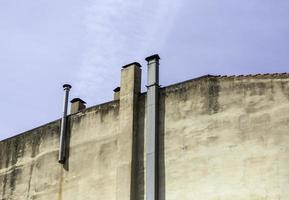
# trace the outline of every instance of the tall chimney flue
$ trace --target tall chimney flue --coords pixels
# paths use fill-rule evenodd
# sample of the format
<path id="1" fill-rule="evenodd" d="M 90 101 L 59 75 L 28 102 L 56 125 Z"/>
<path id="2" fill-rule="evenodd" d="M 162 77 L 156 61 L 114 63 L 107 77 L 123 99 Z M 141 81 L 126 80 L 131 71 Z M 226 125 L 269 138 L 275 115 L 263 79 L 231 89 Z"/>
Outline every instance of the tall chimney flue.
<path id="1" fill-rule="evenodd" d="M 159 95 L 159 61 L 160 57 L 156 54 L 145 58 L 148 63 L 147 92 L 147 125 L 146 142 L 147 140 L 146 155 L 146 200 L 158 200 L 158 165 L 157 161 L 158 151 L 158 118 L 159 112 L 158 107 L 159 101 L 158 103 Z"/>
<path id="2" fill-rule="evenodd" d="M 67 112 L 68 104 L 69 92 L 72 87 L 68 84 L 64 84 L 63 86 L 64 92 L 63 110 L 63 114 L 61 122 L 60 142 L 59 153 L 59 157 L 58 159 L 59 163 L 64 164 L 65 162 L 65 157 L 66 139 L 66 135 L 67 117 Z"/>

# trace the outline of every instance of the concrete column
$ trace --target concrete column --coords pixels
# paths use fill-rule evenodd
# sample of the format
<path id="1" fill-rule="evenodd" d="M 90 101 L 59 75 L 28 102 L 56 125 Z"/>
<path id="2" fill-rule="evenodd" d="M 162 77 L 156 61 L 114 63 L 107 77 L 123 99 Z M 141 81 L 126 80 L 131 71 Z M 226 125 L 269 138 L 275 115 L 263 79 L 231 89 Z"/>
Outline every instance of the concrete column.
<path id="1" fill-rule="evenodd" d="M 75 98 L 70 101 L 71 103 L 71 109 L 70 113 L 73 114 L 78 112 L 86 108 L 85 103 L 86 105 L 86 102 L 79 98 Z"/>
<path id="2" fill-rule="evenodd" d="M 121 72 L 121 79 L 120 102 L 120 110 L 119 114 L 120 120 L 118 140 L 118 157 L 116 195 L 116 200 L 133 200 L 134 194 L 134 157 L 136 153 L 135 149 L 134 138 L 136 133 L 137 113 L 137 103 L 141 88 L 141 67 L 139 63 L 134 63 L 124 66 Z"/>

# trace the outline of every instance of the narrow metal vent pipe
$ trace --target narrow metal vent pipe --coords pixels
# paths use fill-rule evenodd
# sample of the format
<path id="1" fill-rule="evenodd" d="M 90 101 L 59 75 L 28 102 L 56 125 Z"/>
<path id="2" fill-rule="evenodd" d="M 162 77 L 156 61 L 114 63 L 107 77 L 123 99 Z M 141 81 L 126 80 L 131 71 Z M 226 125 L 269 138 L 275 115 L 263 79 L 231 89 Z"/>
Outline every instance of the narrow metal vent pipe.
<path id="1" fill-rule="evenodd" d="M 158 137 L 158 117 L 159 91 L 158 93 L 159 87 L 159 61 L 160 57 L 157 54 L 147 57 L 146 60 L 148 63 L 148 74 L 147 81 L 148 79 L 147 92 L 147 125 L 146 142 L 147 140 L 146 153 L 146 200 L 158 200 L 158 168 L 157 161 L 158 149 L 157 145 Z"/>
<path id="2" fill-rule="evenodd" d="M 68 100 L 69 96 L 69 92 L 72 87 L 68 84 L 64 84 L 63 86 L 64 92 L 63 113 L 63 114 L 61 122 L 60 142 L 59 151 L 59 157 L 58 159 L 59 163 L 64 164 L 65 162 L 65 158 L 66 140 L 66 134 L 67 118 Z"/>

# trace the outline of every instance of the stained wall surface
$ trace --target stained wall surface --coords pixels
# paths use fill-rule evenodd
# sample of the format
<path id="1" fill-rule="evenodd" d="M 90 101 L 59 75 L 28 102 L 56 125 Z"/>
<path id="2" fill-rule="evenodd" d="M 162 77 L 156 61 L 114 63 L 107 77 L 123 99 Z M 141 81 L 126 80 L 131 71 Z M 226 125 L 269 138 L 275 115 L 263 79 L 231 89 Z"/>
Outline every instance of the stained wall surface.
<path id="1" fill-rule="evenodd" d="M 208 200 L 289 200 L 289 194 L 289 120 L 289 74 L 271 74 L 267 75 L 240 77 L 221 77 L 207 76 L 170 86 L 160 89 L 158 154 L 159 192 L 159 200 L 174 200 L 178 199 L 187 200 L 197 199 Z M 64 166 L 60 165 L 57 160 L 59 144 L 59 120 L 9 139 L 0 142 L 0 199 L 70 200 L 97 199 L 113 200 L 120 199 L 117 195 L 117 191 L 126 187 L 118 188 L 122 181 L 116 173 L 122 174 L 118 167 L 125 157 L 120 159 L 119 143 L 132 144 L 132 164 L 131 175 L 133 184 L 129 184 L 132 191 L 130 199 L 137 200 L 145 200 L 145 174 L 146 94 L 142 93 L 137 99 L 137 109 L 130 108 L 136 114 L 130 114 L 135 117 L 133 128 L 136 132 L 128 135 L 131 141 L 120 139 L 120 101 L 125 98 L 101 105 L 92 107 L 69 117 L 68 160 Z M 127 173 L 127 166 L 123 172 Z M 127 179 L 123 184 L 127 184 Z"/>
<path id="2" fill-rule="evenodd" d="M 207 77 L 164 88 L 161 94 L 160 160 L 160 199 L 173 200 L 179 199 L 186 200 L 198 199 L 207 200 L 258 200 L 289 199 L 289 85 L 288 75 L 265 75 L 242 77 Z"/>
<path id="3" fill-rule="evenodd" d="M 68 144 L 69 156 L 68 160 L 64 166 L 58 163 L 59 138 L 60 120 L 51 123 L 7 140 L 1 141 L 0 146 L 0 199 L 3 200 L 9 199 L 18 200 L 24 199 L 47 200 L 89 199 L 93 200 L 98 199 L 115 199 L 115 191 L 116 157 L 115 153 L 117 144 L 116 139 L 118 132 L 118 122 L 119 102 L 115 101 L 109 103 L 87 109 L 69 117 L 69 131 Z"/>

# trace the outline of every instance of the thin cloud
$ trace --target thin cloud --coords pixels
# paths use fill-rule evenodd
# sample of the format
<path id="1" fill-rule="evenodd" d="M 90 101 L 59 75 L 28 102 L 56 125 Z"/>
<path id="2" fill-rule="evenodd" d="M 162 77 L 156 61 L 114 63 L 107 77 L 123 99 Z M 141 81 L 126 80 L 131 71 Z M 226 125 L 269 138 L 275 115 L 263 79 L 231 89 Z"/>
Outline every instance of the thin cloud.
<path id="1" fill-rule="evenodd" d="M 121 65 L 125 64 L 139 58 L 146 56 L 145 54 L 158 51 L 166 41 L 167 36 L 174 23 L 174 21 L 180 8 L 181 3 L 169 2 L 166 0 L 151 1 L 145 0 L 128 0 L 124 1 L 106 0 L 100 1 L 90 1 L 86 9 L 86 15 L 84 21 L 86 28 L 86 48 L 83 54 L 83 61 L 77 73 L 76 93 L 81 96 L 91 101 L 103 101 L 108 99 L 111 95 L 111 89 L 119 84 L 119 72 Z"/>

